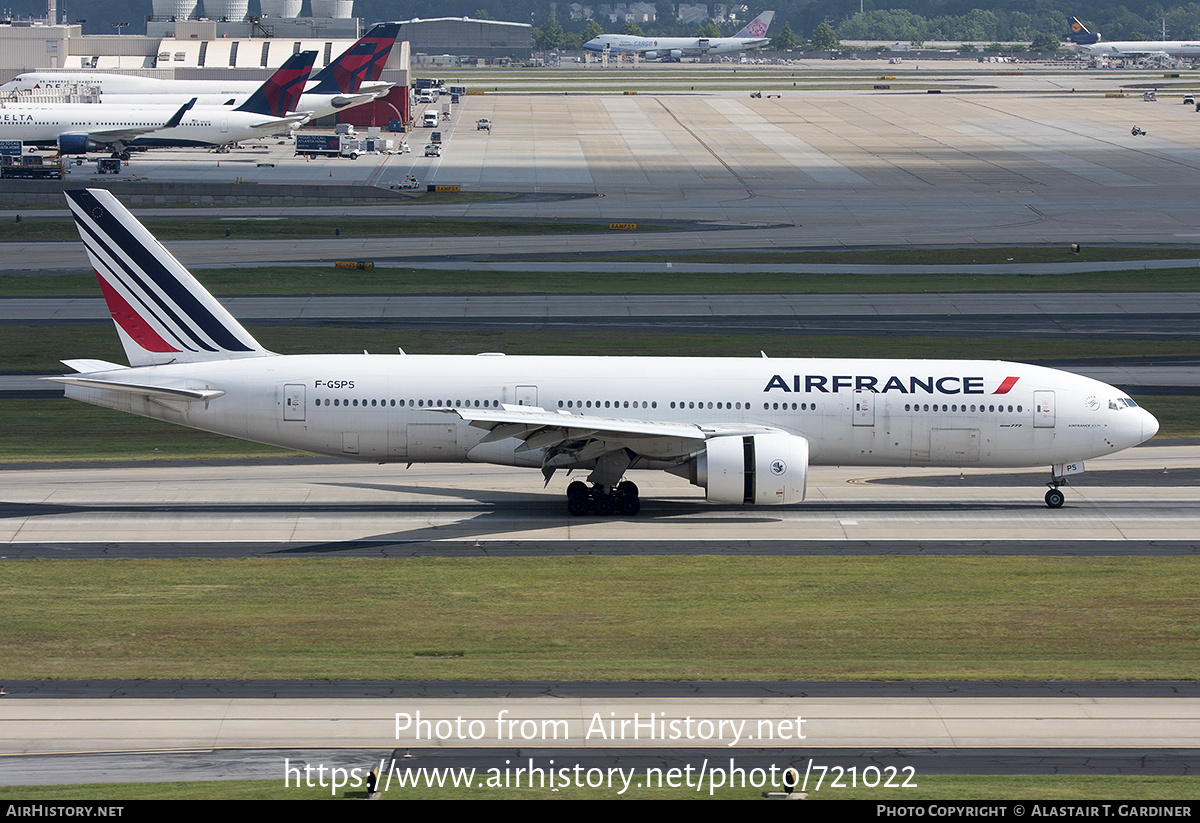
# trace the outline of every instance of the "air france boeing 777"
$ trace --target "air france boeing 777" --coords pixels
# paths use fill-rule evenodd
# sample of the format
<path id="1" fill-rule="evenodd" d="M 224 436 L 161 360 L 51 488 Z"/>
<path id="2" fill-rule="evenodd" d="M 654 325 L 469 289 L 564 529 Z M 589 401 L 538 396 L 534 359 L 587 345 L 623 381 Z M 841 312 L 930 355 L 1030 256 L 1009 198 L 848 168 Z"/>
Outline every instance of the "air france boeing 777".
<path id="1" fill-rule="evenodd" d="M 1056 509 L 1065 501 L 1059 486 L 1087 460 L 1132 447 L 1155 435 L 1159 423 L 1120 390 L 1092 379 L 1042 367 L 997 361 L 834 359 L 380 355 L 278 355 L 264 349 L 114 197 L 104 190 L 73 190 L 66 196 L 131 366 L 96 360 L 64 360 L 77 373 L 50 379 L 66 385 L 66 395 L 85 402 L 221 434 L 316 453 L 369 462 L 480 462 L 540 469 L 548 484 L 557 469 L 589 470 L 589 485 L 577 480 L 567 488 L 567 508 L 572 515 L 636 514 L 640 507 L 637 488 L 625 475 L 632 469 L 659 469 L 681 476 L 704 489 L 709 502 L 774 506 L 804 500 L 809 465 L 1026 467 L 1051 464 L 1046 503 Z"/>

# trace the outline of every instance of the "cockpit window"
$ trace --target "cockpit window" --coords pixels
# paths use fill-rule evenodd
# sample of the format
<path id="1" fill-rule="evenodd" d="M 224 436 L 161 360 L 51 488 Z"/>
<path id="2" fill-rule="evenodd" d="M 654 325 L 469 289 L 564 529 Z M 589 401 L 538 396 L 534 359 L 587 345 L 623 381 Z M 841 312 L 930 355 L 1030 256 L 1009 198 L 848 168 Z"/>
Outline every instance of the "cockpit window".
<path id="1" fill-rule="evenodd" d="M 1126 408 L 1133 408 L 1137 407 L 1136 402 L 1127 397 L 1121 397 L 1114 400 L 1109 400 L 1109 409 L 1118 410 Z"/>

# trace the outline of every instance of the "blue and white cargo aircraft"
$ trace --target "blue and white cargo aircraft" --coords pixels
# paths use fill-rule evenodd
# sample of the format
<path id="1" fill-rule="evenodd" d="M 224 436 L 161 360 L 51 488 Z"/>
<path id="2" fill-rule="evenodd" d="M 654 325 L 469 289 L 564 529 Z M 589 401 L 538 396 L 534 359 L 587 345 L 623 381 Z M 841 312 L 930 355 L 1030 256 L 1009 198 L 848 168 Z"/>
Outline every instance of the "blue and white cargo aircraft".
<path id="1" fill-rule="evenodd" d="M 1075 16 L 1069 19 L 1070 32 L 1068 37 L 1073 51 L 1085 53 L 1092 57 L 1125 58 L 1200 58 L 1200 41 L 1116 41 L 1102 42 L 1101 33 L 1092 33 Z"/>
<path id="2" fill-rule="evenodd" d="M 130 365 L 87 359 L 63 360 L 76 373 L 49 379 L 65 385 L 68 398 L 225 435 L 348 459 L 375 462 L 478 462 L 540 469 L 547 483 L 558 469 L 589 471 L 587 484 L 577 480 L 567 488 L 568 509 L 572 515 L 633 515 L 641 508 L 636 485 L 625 476 L 634 469 L 661 469 L 686 478 L 719 504 L 788 505 L 804 500 L 810 465 L 926 466 L 1007 468 L 1051 465 L 1047 505 L 1063 506 L 1061 486 L 1085 461 L 1137 445 L 1156 434 L 1158 422 L 1119 389 L 1085 377 L 1042 367 L 997 361 L 833 359 L 384 355 L 278 355 L 264 349 L 114 197 L 105 190 L 73 190 L 66 195 Z"/>
<path id="3" fill-rule="evenodd" d="M 734 53 L 766 46 L 771 40 L 765 35 L 774 17 L 775 11 L 765 11 L 731 37 L 653 37 L 618 34 L 602 34 L 584 43 L 584 50 L 600 52 L 608 51 L 614 53 L 636 53 L 648 60 L 675 61 L 687 57 Z"/>

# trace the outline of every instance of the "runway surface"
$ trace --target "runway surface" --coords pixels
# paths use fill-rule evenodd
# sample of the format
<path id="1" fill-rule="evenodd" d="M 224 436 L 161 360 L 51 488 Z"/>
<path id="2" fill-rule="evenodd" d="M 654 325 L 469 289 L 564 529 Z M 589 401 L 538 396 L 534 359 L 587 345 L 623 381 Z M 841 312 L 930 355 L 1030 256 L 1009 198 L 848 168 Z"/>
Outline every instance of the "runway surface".
<path id="1" fill-rule="evenodd" d="M 571 517 L 566 513 L 561 481 L 543 490 L 539 473 L 484 465 L 366 465 L 317 461 L 278 464 L 249 460 L 232 464 L 114 467 L 91 465 L 8 470 L 0 507 L 0 539 L 5 556 L 409 556 L 414 554 L 501 555 L 693 553 L 823 553 L 844 550 L 854 553 L 1191 554 L 1200 530 L 1200 446 L 1141 447 L 1095 461 L 1067 490 L 1067 506 L 1054 512 L 1041 501 L 1045 470 L 1000 474 L 984 470 L 812 468 L 807 502 L 791 507 L 749 508 L 705 504 L 702 491 L 666 473 L 636 472 L 644 507 L 636 518 Z"/>

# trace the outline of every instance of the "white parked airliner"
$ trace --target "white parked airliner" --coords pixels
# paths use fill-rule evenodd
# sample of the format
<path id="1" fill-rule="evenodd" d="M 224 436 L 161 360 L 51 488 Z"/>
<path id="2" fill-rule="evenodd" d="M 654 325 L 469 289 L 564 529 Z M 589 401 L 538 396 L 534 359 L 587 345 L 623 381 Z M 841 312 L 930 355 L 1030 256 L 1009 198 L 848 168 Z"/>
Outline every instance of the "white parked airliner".
<path id="1" fill-rule="evenodd" d="M 584 43 L 584 49 L 597 52 L 636 53 L 648 60 L 677 61 L 684 57 L 734 53 L 766 46 L 771 42 L 766 33 L 774 17 L 775 11 L 765 11 L 731 37 L 649 37 L 640 35 L 608 34 L 600 35 Z"/>
<path id="2" fill-rule="evenodd" d="M 184 104 L 156 105 L 150 100 L 138 106 L 98 103 L 0 104 L 0 139 L 19 140 L 28 144 L 56 147 L 61 155 L 85 154 L 91 151 L 111 151 L 113 156 L 129 160 L 129 147 L 217 146 L 271 135 L 299 125 L 311 117 L 311 112 L 296 112 L 295 107 L 313 64 L 317 52 L 294 53 L 276 72 L 239 106 L 233 109 L 217 106 L 197 107 L 195 98 Z"/>
<path id="3" fill-rule="evenodd" d="M 660 469 L 687 478 L 717 503 L 769 505 L 803 501 L 809 465 L 1029 467 L 1051 465 L 1046 503 L 1054 509 L 1064 504 L 1060 485 L 1087 460 L 1134 446 L 1155 435 L 1159 423 L 1120 390 L 1092 379 L 1042 367 L 997 361 L 722 358 L 356 355 L 277 355 L 264 349 L 115 198 L 105 190 L 73 190 L 66 195 L 131 366 L 96 360 L 64 360 L 77 374 L 47 379 L 66 384 L 66 395 L 89 403 L 208 431 L 310 452 L 370 462 L 478 462 L 539 468 L 548 483 L 556 469 L 589 470 L 589 485 L 575 480 L 566 491 L 571 514 L 635 514 L 640 506 L 636 485 L 624 478 L 631 469 Z"/>
<path id="4" fill-rule="evenodd" d="M 165 79 L 98 71 L 26 71 L 0 87 L 0 93 L 54 89 L 79 85 L 99 88 L 101 104 L 139 108 L 149 104 L 178 106 L 194 98 L 197 108 L 224 107 L 231 109 L 245 105 L 260 89 L 259 82 L 247 80 L 187 80 Z M 309 79 L 307 70 L 301 80 L 303 91 L 290 110 L 311 112 L 317 118 L 369 102 L 390 89 L 393 84 L 376 82 L 382 73 L 400 27 L 399 23 L 383 23 L 375 26 L 349 48 Z"/>

